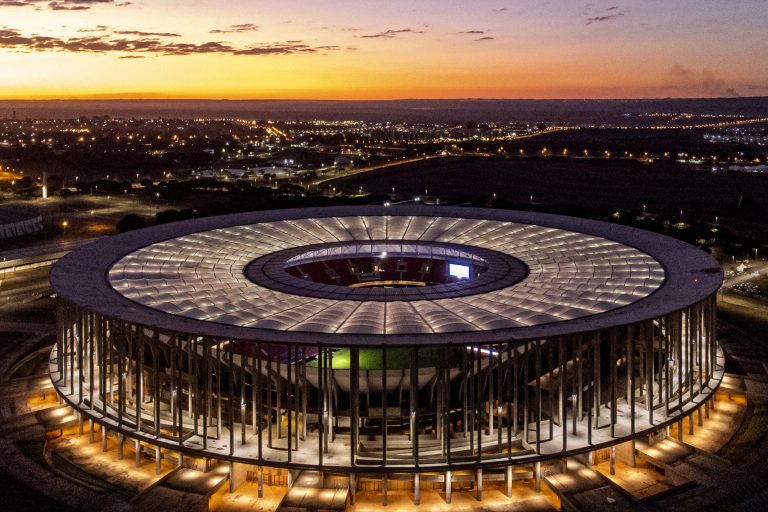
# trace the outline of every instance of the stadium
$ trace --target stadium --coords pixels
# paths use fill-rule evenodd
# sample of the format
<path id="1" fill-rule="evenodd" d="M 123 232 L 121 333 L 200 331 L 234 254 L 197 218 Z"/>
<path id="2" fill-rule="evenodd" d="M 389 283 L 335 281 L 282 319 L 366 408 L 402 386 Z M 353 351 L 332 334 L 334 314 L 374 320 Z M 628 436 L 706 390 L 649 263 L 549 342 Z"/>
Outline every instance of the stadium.
<path id="1" fill-rule="evenodd" d="M 108 434 L 134 446 L 138 457 L 229 464 L 230 490 L 246 479 L 264 485 L 265 475 L 284 475 L 288 488 L 304 473 L 344 478 L 353 504 L 358 489 L 376 490 L 386 504 L 388 487 L 409 485 L 417 505 L 426 480 L 450 503 L 452 492 L 469 484 L 480 500 L 484 483 L 500 482 L 510 497 L 515 479 L 529 479 L 540 489 L 542 462 L 635 456 L 635 443 L 651 445 L 666 437 L 670 425 L 702 420 L 722 379 L 725 364 L 715 336 L 716 294 L 723 280 L 719 264 L 703 251 L 668 237 L 615 224 L 536 213 L 469 208 L 392 205 L 268 211 L 198 219 L 153 227 L 95 241 L 63 258 L 54 266 L 50 280 L 58 297 L 58 337 L 50 362 L 52 380 L 62 399 L 79 413 L 80 424 L 100 425 L 104 444 Z"/>

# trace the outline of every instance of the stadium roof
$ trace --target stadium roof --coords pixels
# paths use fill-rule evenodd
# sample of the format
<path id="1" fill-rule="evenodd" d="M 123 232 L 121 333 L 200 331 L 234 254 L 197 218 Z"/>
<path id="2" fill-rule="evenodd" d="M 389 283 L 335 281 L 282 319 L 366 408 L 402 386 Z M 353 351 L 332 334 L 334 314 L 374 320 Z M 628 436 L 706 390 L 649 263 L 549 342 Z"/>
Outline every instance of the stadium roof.
<path id="1" fill-rule="evenodd" d="M 697 303 L 718 290 L 723 274 L 712 257 L 696 248 L 667 237 L 622 226 L 582 219 L 533 213 L 466 208 L 411 206 L 370 206 L 270 211 L 206 218 L 159 226 L 100 240 L 63 258 L 54 268 L 51 281 L 60 296 L 87 309 L 130 322 L 198 335 L 263 341 L 347 345 L 477 343 L 549 337 L 601 329 L 654 318 Z M 488 269 L 478 280 L 413 289 L 351 289 L 303 280 L 281 271 L 286 262 L 321 256 L 323 252 L 338 251 L 340 259 L 351 253 L 388 254 L 441 252 L 444 257 L 478 258 L 489 264 Z"/>

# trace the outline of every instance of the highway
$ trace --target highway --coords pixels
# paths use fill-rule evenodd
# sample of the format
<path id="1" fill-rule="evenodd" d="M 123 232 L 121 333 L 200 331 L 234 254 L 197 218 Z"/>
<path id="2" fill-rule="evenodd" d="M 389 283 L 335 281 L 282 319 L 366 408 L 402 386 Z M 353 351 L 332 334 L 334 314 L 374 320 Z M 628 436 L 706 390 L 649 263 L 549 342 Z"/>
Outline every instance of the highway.
<path id="1" fill-rule="evenodd" d="M 49 276 L 50 266 L 4 274 L 0 274 L 0 307 L 7 305 L 16 304 L 16 305 L 28 303 L 43 297 L 52 293 L 49 280 Z"/>
<path id="2" fill-rule="evenodd" d="M 335 173 L 333 176 L 322 178 L 311 182 L 311 186 L 318 187 L 323 184 L 329 182 L 346 177 L 373 171 L 412 163 L 422 161 L 428 159 L 440 158 L 442 157 L 430 156 L 421 156 L 417 157 L 414 157 L 369 167 L 355 168 Z"/>

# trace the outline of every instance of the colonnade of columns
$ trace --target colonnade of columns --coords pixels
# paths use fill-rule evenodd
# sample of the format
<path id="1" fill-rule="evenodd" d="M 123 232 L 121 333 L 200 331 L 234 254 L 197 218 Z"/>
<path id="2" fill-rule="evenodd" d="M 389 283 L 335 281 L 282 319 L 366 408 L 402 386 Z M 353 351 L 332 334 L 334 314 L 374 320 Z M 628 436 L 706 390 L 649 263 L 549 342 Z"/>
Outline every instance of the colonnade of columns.
<path id="1" fill-rule="evenodd" d="M 711 392 L 722 367 L 715 337 L 715 297 L 663 317 L 599 331 L 555 338 L 467 346 L 341 347 L 272 344 L 260 341 L 215 339 L 135 325 L 98 315 L 63 301 L 59 307 L 58 337 L 52 368 L 54 384 L 75 408 L 122 434 L 194 454 L 210 453 L 260 465 L 333 468 L 346 473 L 393 473 L 404 470 L 445 471 L 446 494 L 450 500 L 451 471 L 473 469 L 481 472 L 484 467 L 509 467 L 608 442 L 654 428 L 695 407 Z"/>

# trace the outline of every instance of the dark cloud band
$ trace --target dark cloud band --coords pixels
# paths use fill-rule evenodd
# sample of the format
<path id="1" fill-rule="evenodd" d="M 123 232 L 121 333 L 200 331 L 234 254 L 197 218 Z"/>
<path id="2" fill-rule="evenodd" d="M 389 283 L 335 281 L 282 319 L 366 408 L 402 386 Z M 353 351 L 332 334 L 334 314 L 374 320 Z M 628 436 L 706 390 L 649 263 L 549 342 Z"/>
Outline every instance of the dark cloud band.
<path id="1" fill-rule="evenodd" d="M 68 38 L 62 38 L 38 35 L 24 35 L 20 30 L 9 28 L 0 28 L 0 48 L 31 52 L 46 52 L 50 51 L 99 54 L 114 53 L 157 55 L 167 56 L 172 55 L 217 54 L 242 55 L 280 55 L 318 53 L 341 50 L 341 47 L 332 45 L 313 46 L 301 41 L 289 41 L 257 44 L 245 47 L 236 47 L 227 43 L 215 41 L 200 43 L 188 43 L 164 40 L 153 37 L 123 38 L 112 35 L 98 35 Z M 143 35 L 138 31 L 122 31 L 126 35 Z M 165 37 L 175 37 L 178 35 L 168 33 Z M 158 36 L 162 34 L 152 34 Z"/>

